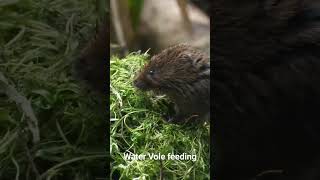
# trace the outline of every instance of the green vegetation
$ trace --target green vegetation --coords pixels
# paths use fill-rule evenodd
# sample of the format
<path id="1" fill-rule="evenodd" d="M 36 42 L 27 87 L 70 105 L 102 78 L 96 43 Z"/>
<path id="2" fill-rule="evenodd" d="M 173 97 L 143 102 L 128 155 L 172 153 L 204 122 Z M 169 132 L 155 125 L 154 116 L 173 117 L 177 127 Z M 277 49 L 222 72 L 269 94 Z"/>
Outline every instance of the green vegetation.
<path id="1" fill-rule="evenodd" d="M 143 7 L 144 1 L 145 0 L 128 0 L 129 11 L 130 11 L 132 23 L 133 28 L 136 30 L 139 23 L 140 17 L 141 12 Z"/>
<path id="2" fill-rule="evenodd" d="M 0 2 L 0 145 L 0 179 L 84 179 L 105 178 L 107 158 L 105 132 L 106 124 L 104 110 L 98 97 L 83 90 L 72 76 L 72 62 L 87 40 L 94 35 L 97 19 L 96 0 L 5 0 Z"/>
<path id="3" fill-rule="evenodd" d="M 131 179 L 135 178 L 142 179 L 154 179 L 159 178 L 162 170 L 164 179 L 209 179 L 209 125 L 200 124 L 189 126 L 182 126 L 165 123 L 161 116 L 169 110 L 170 102 L 164 97 L 159 97 L 155 96 L 151 93 L 143 93 L 135 89 L 132 85 L 132 80 L 147 58 L 145 54 L 133 53 L 122 59 L 112 57 L 110 63 L 110 76 L 111 80 L 110 89 L 111 93 L 110 98 L 110 121 L 111 125 L 110 152 L 112 160 L 112 176 L 120 175 L 123 179 Z M 151 160 L 147 155 L 146 160 L 127 160 L 123 157 L 125 152 L 130 152 L 135 154 L 158 153 L 165 155 L 169 153 L 180 154 L 184 153 L 197 155 L 197 161 L 181 161 L 165 160 L 161 162 L 157 160 Z"/>

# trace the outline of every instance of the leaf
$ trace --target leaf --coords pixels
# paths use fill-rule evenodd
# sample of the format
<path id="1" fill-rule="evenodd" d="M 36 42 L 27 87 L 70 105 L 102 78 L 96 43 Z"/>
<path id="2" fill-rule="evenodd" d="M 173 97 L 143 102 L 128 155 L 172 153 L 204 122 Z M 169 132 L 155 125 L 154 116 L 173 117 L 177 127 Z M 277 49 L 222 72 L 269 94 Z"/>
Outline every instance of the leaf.
<path id="1" fill-rule="evenodd" d="M 128 0 L 129 2 L 128 1 L 131 16 L 132 18 L 133 28 L 136 29 L 139 23 L 140 17 L 141 12 L 143 7 L 144 1 L 145 0 Z"/>
<path id="2" fill-rule="evenodd" d="M 15 4 L 19 2 L 19 0 L 0 0 L 0 7 L 2 7 Z"/>
<path id="3" fill-rule="evenodd" d="M 4 109 L 1 109 L 0 107 L 0 124 L 8 122 L 15 123 L 15 121 L 10 115 L 9 111 Z"/>

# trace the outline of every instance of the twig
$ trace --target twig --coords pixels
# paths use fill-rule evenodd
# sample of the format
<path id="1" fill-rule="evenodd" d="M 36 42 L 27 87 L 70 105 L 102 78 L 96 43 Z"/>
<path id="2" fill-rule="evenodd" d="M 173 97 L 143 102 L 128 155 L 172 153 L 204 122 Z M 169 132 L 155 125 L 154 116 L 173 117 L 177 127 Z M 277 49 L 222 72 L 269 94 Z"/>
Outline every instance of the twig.
<path id="1" fill-rule="evenodd" d="M 127 50 L 127 45 L 125 40 L 124 33 L 121 23 L 119 10 L 118 8 L 118 4 L 119 2 L 115 0 L 111 0 L 110 2 L 111 10 L 111 15 L 113 24 L 115 31 L 115 35 L 116 33 L 117 40 L 119 44 L 123 49 L 124 47 L 126 52 Z"/>
<path id="2" fill-rule="evenodd" d="M 35 115 L 30 102 L 26 97 L 21 95 L 14 87 L 14 86 L 11 85 L 10 86 L 8 81 L 2 73 L 0 71 L 0 88 L 4 89 L 5 94 L 19 106 L 24 114 L 26 115 L 27 119 L 27 123 L 30 131 L 31 131 L 33 139 L 33 144 L 37 144 L 40 140 L 40 134 L 38 124 L 38 120 Z"/>
<path id="3" fill-rule="evenodd" d="M 178 5 L 180 9 L 182 15 L 182 19 L 185 26 L 185 27 L 190 34 L 192 34 L 193 30 L 192 27 L 192 23 L 188 14 L 188 13 L 187 9 L 188 5 L 186 0 L 177 0 Z"/>
<path id="4" fill-rule="evenodd" d="M 280 170 L 267 170 L 260 173 L 255 177 L 260 177 L 266 174 L 279 174 L 283 173 L 283 170 L 279 169 Z"/>
<path id="5" fill-rule="evenodd" d="M 40 174 L 33 160 L 33 158 L 27 145 L 26 141 L 23 142 L 26 152 L 27 156 L 29 160 L 29 162 L 34 173 L 35 173 L 36 179 L 36 180 L 40 180 Z"/>
<path id="6" fill-rule="evenodd" d="M 15 180 L 19 180 L 20 170 L 19 164 L 17 162 L 14 157 L 11 157 L 11 159 L 13 163 L 16 167 L 17 171 L 16 169 L 16 173 Z"/>
<path id="7" fill-rule="evenodd" d="M 160 180 L 163 180 L 163 166 L 161 158 L 160 161 Z"/>

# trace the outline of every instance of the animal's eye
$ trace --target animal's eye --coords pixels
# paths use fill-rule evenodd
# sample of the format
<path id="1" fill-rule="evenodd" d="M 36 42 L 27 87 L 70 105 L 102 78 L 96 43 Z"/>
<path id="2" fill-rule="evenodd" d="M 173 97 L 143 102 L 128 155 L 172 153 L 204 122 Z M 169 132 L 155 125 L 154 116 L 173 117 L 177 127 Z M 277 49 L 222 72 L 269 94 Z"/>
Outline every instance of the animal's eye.
<path id="1" fill-rule="evenodd" d="M 150 70 L 148 73 L 151 75 L 155 74 L 154 73 L 154 70 Z"/>

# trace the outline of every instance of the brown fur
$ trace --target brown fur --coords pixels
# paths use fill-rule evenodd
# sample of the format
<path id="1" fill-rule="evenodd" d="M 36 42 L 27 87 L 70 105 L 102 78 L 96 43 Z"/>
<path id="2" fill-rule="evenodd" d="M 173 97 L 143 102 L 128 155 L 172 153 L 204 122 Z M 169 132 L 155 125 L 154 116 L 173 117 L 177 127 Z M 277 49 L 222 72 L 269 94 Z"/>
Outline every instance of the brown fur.
<path id="1" fill-rule="evenodd" d="M 192 117 L 192 116 L 202 118 L 209 114 L 210 98 L 210 65 L 209 58 L 199 51 L 185 44 L 181 44 L 169 48 L 152 57 L 149 63 L 148 62 L 139 74 L 134 83 L 136 87 L 142 90 L 152 90 L 158 93 L 166 94 L 175 104 L 176 114 L 171 120 L 174 122 L 183 122 Z"/>
<path id="2" fill-rule="evenodd" d="M 76 76 L 87 83 L 94 90 L 100 92 L 105 92 L 107 85 L 107 71 L 108 66 L 107 66 L 109 55 L 109 27 L 106 23 L 100 27 L 99 31 L 96 35 L 93 40 L 90 41 L 82 51 L 79 57 L 76 61 L 74 67 L 76 72 Z"/>
<path id="3" fill-rule="evenodd" d="M 319 120 L 320 94 L 320 11 L 319 0 L 243 0 L 239 1 L 231 0 L 213 0 L 213 13 L 212 54 L 214 61 L 214 76 L 213 126 L 214 130 L 212 135 L 214 139 L 213 172 L 217 180 L 248 180 L 263 172 L 271 170 L 283 170 L 283 173 L 277 173 L 271 177 L 264 175 L 265 179 L 298 180 L 320 180 L 320 124 Z"/>

